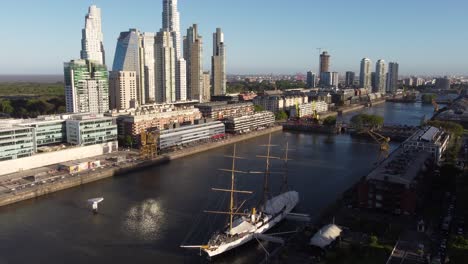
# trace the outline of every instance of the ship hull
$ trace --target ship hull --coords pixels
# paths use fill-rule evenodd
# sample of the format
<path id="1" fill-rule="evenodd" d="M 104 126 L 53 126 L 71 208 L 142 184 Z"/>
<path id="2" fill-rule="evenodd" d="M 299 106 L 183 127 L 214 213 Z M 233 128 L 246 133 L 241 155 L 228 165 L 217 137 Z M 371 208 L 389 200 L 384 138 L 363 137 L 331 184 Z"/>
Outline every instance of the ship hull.
<path id="1" fill-rule="evenodd" d="M 256 234 L 262 234 L 266 232 L 284 219 L 295 207 L 299 201 L 299 196 L 297 192 L 293 191 L 290 191 L 279 195 L 268 201 L 276 201 L 276 208 L 284 208 L 271 216 L 269 220 L 264 224 L 260 226 L 254 231 L 250 233 L 245 234 L 240 238 L 234 241 L 220 245 L 214 249 L 209 248 L 207 249 L 203 249 L 208 255 L 209 257 L 213 257 L 224 253 L 240 246 L 254 239 Z"/>

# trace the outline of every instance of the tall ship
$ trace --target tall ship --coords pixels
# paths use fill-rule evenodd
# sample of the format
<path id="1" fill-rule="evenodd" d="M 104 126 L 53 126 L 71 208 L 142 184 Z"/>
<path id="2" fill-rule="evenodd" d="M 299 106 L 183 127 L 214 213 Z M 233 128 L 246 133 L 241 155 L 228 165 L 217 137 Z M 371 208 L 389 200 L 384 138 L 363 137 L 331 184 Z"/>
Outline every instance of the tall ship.
<path id="1" fill-rule="evenodd" d="M 197 248 L 203 251 L 211 258 L 219 255 L 241 246 L 254 239 L 262 239 L 268 236 L 263 234 L 271 229 L 289 215 L 299 202 L 299 196 L 298 192 L 289 190 L 287 186 L 287 180 L 288 146 L 287 142 L 284 157 L 275 157 L 271 155 L 271 148 L 275 146 L 271 144 L 271 134 L 267 145 L 263 145 L 267 150 L 265 156 L 256 156 L 266 161 L 266 166 L 265 171 L 260 172 L 250 171 L 241 171 L 236 169 L 236 161 L 244 158 L 237 156 L 235 144 L 233 150 L 233 155 L 228 157 L 232 159 L 232 165 L 230 169 L 222 169 L 220 171 L 229 172 L 231 176 L 231 184 L 229 189 L 213 188 L 213 191 L 225 192 L 230 194 L 230 201 L 228 211 L 205 211 L 206 213 L 217 214 L 222 214 L 228 216 L 228 222 L 225 228 L 221 231 L 214 233 L 205 245 L 182 245 L 183 248 Z M 246 208 L 242 212 L 245 200 L 239 204 L 236 204 L 235 195 L 250 195 L 254 193 L 250 191 L 237 190 L 235 184 L 236 174 L 263 174 L 263 195 L 258 207 Z M 271 164 L 271 160 L 282 160 L 284 163 L 283 181 L 280 194 L 271 198 L 269 187 L 269 183 Z"/>

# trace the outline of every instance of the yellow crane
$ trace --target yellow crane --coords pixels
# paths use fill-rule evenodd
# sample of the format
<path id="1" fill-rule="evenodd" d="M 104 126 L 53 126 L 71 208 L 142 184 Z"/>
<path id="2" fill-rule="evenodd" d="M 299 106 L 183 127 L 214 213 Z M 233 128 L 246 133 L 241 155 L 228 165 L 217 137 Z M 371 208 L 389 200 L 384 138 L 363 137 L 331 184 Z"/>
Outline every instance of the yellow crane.
<path id="1" fill-rule="evenodd" d="M 158 137 L 156 133 L 154 132 L 142 131 L 140 134 L 140 154 L 141 158 L 145 159 L 146 158 L 151 159 L 157 156 L 157 141 Z"/>
<path id="2" fill-rule="evenodd" d="M 432 101 L 432 103 L 434 107 L 434 112 L 438 112 L 439 110 L 439 106 L 436 102 L 434 98 Z"/>

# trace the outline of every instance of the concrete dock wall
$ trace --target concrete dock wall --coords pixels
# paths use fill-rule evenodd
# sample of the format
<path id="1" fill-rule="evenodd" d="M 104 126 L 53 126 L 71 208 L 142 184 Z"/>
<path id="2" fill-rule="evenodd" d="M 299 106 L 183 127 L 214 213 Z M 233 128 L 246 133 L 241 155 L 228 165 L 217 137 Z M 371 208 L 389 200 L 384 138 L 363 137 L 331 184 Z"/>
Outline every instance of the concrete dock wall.
<path id="1" fill-rule="evenodd" d="M 248 134 L 237 136 L 221 141 L 202 145 L 186 149 L 165 155 L 160 156 L 152 160 L 145 161 L 135 164 L 124 165 L 117 167 L 101 169 L 78 175 L 59 180 L 55 182 L 41 185 L 37 185 L 24 190 L 17 191 L 16 193 L 0 194 L 0 206 L 3 206 L 26 200 L 35 198 L 62 190 L 82 185 L 119 175 L 123 175 L 133 171 L 137 171 L 146 168 L 158 165 L 198 153 L 221 147 L 243 141 L 275 132 L 282 131 L 282 126 L 277 126 L 275 127 L 260 131 L 252 132 Z"/>

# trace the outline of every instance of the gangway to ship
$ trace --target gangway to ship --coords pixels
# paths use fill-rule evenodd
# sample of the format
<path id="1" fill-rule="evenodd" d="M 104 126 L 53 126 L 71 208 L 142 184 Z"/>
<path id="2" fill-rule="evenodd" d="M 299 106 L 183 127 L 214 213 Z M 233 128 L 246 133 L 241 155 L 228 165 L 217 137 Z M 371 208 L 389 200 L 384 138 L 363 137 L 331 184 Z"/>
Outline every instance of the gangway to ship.
<path id="1" fill-rule="evenodd" d="M 311 220 L 311 219 L 310 215 L 306 214 L 290 213 L 286 216 L 286 219 L 295 221 L 306 222 L 310 222 Z"/>

